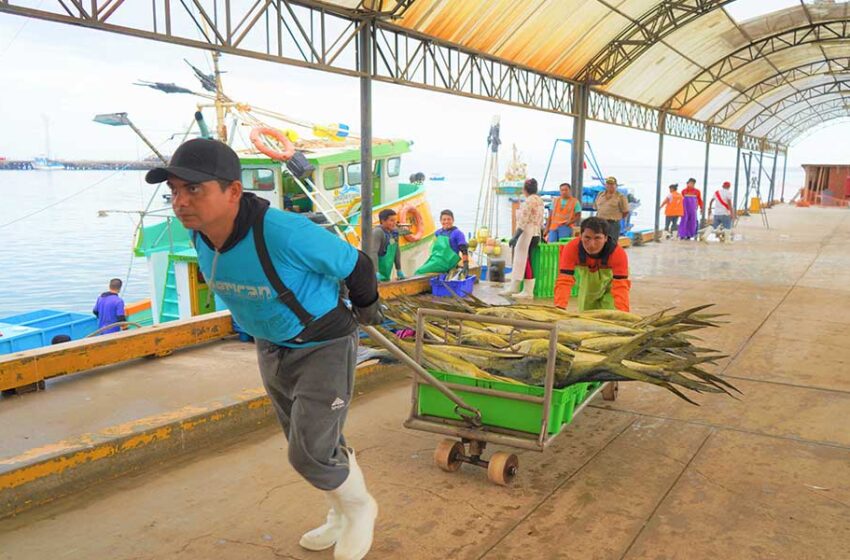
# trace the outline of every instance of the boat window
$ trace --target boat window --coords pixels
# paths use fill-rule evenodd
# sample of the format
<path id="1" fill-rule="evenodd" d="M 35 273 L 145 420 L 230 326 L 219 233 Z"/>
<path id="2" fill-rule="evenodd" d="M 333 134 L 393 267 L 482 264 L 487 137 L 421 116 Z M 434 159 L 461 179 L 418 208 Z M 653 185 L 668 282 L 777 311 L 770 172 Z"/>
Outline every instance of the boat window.
<path id="1" fill-rule="evenodd" d="M 248 191 L 275 191 L 275 173 L 273 169 L 263 168 L 249 168 L 242 171 L 242 178 L 243 188 Z"/>
<path id="2" fill-rule="evenodd" d="M 395 157 L 387 160 L 387 172 L 389 177 L 397 177 L 400 173 L 400 157 Z"/>
<path id="3" fill-rule="evenodd" d="M 353 164 L 348 164 L 348 185 L 359 185 L 361 182 L 361 163 L 357 163 Z"/>
<path id="4" fill-rule="evenodd" d="M 361 163 L 355 163 L 349 164 L 347 170 L 348 176 L 348 180 L 347 184 L 352 186 L 361 184 Z M 382 160 L 373 160 L 373 178 L 379 177 L 379 165 Z"/>
<path id="5" fill-rule="evenodd" d="M 323 185 L 325 189 L 337 189 L 343 186 L 343 166 L 334 166 L 332 167 L 328 167 L 323 170 Z"/>

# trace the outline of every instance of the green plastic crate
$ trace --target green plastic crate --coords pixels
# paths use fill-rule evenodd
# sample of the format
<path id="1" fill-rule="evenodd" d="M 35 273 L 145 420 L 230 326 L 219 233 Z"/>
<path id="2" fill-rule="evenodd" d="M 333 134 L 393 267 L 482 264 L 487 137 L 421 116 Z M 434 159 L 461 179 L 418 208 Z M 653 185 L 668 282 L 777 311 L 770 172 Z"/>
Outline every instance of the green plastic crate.
<path id="1" fill-rule="evenodd" d="M 534 291 L 534 298 L 553 298 L 556 283 L 559 271 L 559 264 L 560 248 L 574 238 L 568 238 L 554 243 L 541 243 L 536 246 L 532 253 L 532 265 L 536 281 Z M 571 293 L 571 297 L 576 297 L 578 294 L 578 282 L 573 287 Z"/>
<path id="2" fill-rule="evenodd" d="M 461 390 L 455 390 L 456 394 L 469 405 L 481 410 L 483 425 L 531 433 L 539 433 L 541 427 L 543 412 L 542 404 L 514 400 L 504 397 L 472 393 Z M 563 425 L 572 422 L 574 409 L 580 402 L 577 398 L 582 392 L 586 392 L 586 384 L 582 383 L 560 389 L 553 390 L 548 427 L 548 434 L 557 433 Z M 467 376 L 431 371 L 434 376 L 444 382 L 490 389 L 508 393 L 517 393 L 543 397 L 544 391 L 543 387 L 524 385 L 518 385 L 502 382 L 477 379 Z M 418 414 L 422 415 L 461 420 L 454 410 L 456 405 L 431 385 L 420 384 L 418 388 L 419 406 Z"/>

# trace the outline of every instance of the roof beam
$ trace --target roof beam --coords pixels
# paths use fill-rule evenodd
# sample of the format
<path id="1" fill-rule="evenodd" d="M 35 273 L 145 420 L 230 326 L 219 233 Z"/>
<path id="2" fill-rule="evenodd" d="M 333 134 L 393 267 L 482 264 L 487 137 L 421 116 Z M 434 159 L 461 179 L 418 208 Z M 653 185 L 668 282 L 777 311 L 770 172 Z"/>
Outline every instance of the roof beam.
<path id="1" fill-rule="evenodd" d="M 671 111 L 678 111 L 709 88 L 713 84 L 728 77 L 731 73 L 756 60 L 764 58 L 768 55 L 801 45 L 850 39 L 850 18 L 806 25 L 756 40 L 717 61 L 683 87 L 662 106 Z"/>
<path id="2" fill-rule="evenodd" d="M 820 60 L 783 70 L 751 86 L 742 92 L 705 120 L 709 122 L 719 124 L 733 118 L 735 114 L 754 101 L 758 100 L 778 88 L 813 76 L 830 74 L 836 72 L 836 67 L 842 72 L 850 73 L 850 57 Z"/>
<path id="3" fill-rule="evenodd" d="M 809 120 L 820 118 L 837 110 L 847 110 L 843 97 L 825 101 L 808 106 L 803 107 L 798 111 L 788 116 L 787 122 L 790 126 L 787 128 L 796 130 L 802 124 Z M 766 132 L 765 137 L 772 138 L 776 136 L 777 140 L 788 135 L 786 134 L 774 135 L 774 132 L 784 124 L 778 123 Z"/>
<path id="4" fill-rule="evenodd" d="M 578 80 L 595 84 L 607 83 L 653 46 L 674 31 L 702 16 L 734 0 L 663 0 L 633 22 L 589 61 L 578 75 Z"/>
<path id="5" fill-rule="evenodd" d="M 820 114 L 816 117 L 804 122 L 798 126 L 795 134 L 787 133 L 778 140 L 786 145 L 807 137 L 815 132 L 814 129 L 822 125 L 831 124 L 841 124 L 836 122 L 831 122 L 846 119 L 850 119 L 850 109 L 845 108 L 837 109 L 831 112 Z"/>
<path id="6" fill-rule="evenodd" d="M 772 119 L 781 119 L 780 114 L 792 107 L 802 104 L 811 105 L 809 101 L 828 95 L 843 94 L 850 94 L 850 79 L 846 79 L 817 85 L 794 92 L 776 101 L 745 123 L 740 129 L 751 134 Z"/>

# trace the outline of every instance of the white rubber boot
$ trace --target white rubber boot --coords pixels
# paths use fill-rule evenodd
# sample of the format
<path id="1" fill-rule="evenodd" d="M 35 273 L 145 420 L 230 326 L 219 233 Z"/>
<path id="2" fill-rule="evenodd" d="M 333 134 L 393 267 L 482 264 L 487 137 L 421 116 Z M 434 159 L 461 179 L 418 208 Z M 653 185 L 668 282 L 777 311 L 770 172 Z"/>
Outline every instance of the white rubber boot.
<path id="1" fill-rule="evenodd" d="M 500 293 L 500 295 L 507 296 L 511 296 L 516 294 L 520 292 L 520 281 L 510 281 L 506 286 Z"/>
<path id="2" fill-rule="evenodd" d="M 520 298 L 534 298 L 534 288 L 536 280 L 534 279 L 524 279 L 524 286 L 522 291 L 514 296 Z"/>
<path id="3" fill-rule="evenodd" d="M 325 550 L 336 544 L 342 532 L 344 524 L 344 518 L 338 511 L 333 494 L 329 492 L 327 498 L 331 506 L 324 524 L 305 533 L 301 538 L 299 543 L 301 547 L 311 551 L 318 551 Z"/>
<path id="4" fill-rule="evenodd" d="M 342 485 L 331 492 L 343 518 L 343 529 L 337 541 L 334 551 L 334 560 L 360 560 L 366 556 L 372 545 L 375 521 L 378 511 L 378 506 L 375 500 L 368 492 L 363 474 L 356 461 L 353 451 L 349 455 L 349 475 Z"/>

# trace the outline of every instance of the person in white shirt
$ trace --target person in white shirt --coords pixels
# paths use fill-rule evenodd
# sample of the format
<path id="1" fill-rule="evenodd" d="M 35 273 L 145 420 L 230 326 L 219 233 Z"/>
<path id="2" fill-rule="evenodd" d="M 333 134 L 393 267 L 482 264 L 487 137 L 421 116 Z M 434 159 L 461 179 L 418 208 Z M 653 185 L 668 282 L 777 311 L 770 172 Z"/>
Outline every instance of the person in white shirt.
<path id="1" fill-rule="evenodd" d="M 717 190 L 714 194 L 709 204 L 709 211 L 713 216 L 712 227 L 716 229 L 720 226 L 727 230 L 732 230 L 732 209 L 733 205 L 731 193 L 731 183 L 727 181 L 722 184 L 722 188 Z"/>

